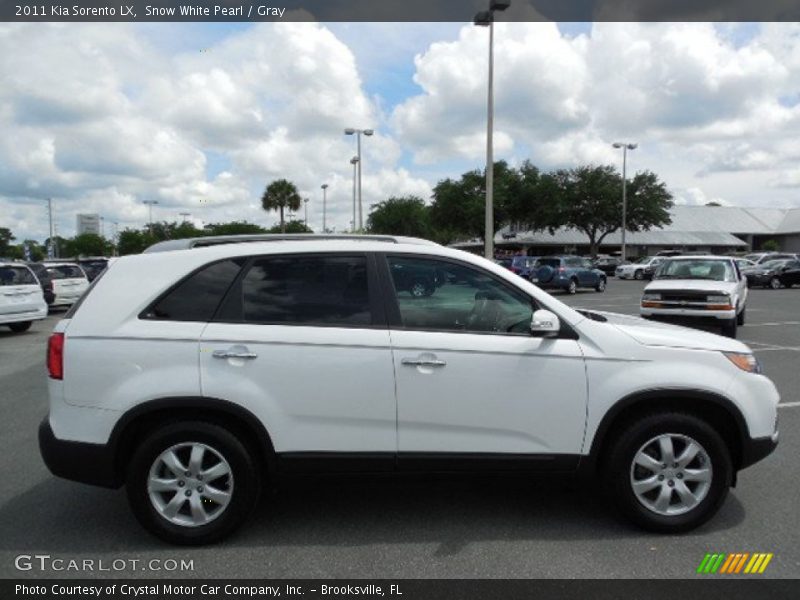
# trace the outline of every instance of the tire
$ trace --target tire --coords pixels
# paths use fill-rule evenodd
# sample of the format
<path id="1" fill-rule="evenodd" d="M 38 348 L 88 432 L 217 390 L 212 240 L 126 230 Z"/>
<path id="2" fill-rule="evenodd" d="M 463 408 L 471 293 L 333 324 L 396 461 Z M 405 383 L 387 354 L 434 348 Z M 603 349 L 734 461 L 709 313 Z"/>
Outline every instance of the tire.
<path id="1" fill-rule="evenodd" d="M 605 278 L 601 278 L 598 282 L 595 287 L 595 290 L 600 293 L 605 292 L 606 288 L 606 280 Z"/>
<path id="2" fill-rule="evenodd" d="M 574 279 L 570 279 L 568 286 L 565 290 L 568 294 L 574 295 L 577 291 L 577 281 Z"/>
<path id="3" fill-rule="evenodd" d="M 722 335 L 735 339 L 737 336 L 738 316 L 733 318 L 725 321 L 722 326 L 721 331 Z"/>
<path id="4" fill-rule="evenodd" d="M 644 274 L 642 270 L 636 270 L 634 273 L 634 279 L 637 280 L 641 280 L 644 278 Z"/>
<path id="5" fill-rule="evenodd" d="M 733 480 L 733 468 L 729 450 L 719 433 L 703 420 L 689 413 L 654 413 L 634 422 L 617 435 L 604 464 L 603 478 L 606 484 L 606 491 L 615 505 L 626 518 L 644 529 L 664 533 L 677 533 L 689 531 L 708 521 L 722 505 Z M 664 462 L 660 440 L 665 438 L 670 441 L 674 458 L 672 463 Z M 697 454 L 685 464 L 680 459 L 691 443 L 700 448 Z M 634 482 L 645 482 L 651 478 L 652 484 L 641 486 L 639 495 L 634 489 Z M 706 481 L 701 480 L 701 475 L 705 475 Z"/>
<path id="6" fill-rule="evenodd" d="M 255 455 L 234 433 L 218 425 L 202 421 L 185 421 L 168 424 L 156 430 L 136 447 L 128 468 L 126 486 L 129 503 L 137 519 L 146 530 L 167 542 L 183 545 L 203 545 L 223 539 L 241 525 L 254 508 L 259 495 L 261 482 L 259 465 Z M 201 466 L 207 473 L 211 468 L 223 473 L 216 478 L 202 480 L 199 469 L 186 478 L 168 468 L 162 459 L 172 449 L 180 467 L 187 468 L 194 448 L 202 446 L 204 451 Z M 208 520 L 203 524 L 196 523 L 191 504 L 197 496 L 204 498 L 200 506 Z M 161 482 L 177 482 L 173 485 L 166 485 L 164 492 L 149 491 L 150 477 L 158 477 Z M 177 511 L 172 519 L 162 514 L 162 510 L 168 510 L 173 500 L 182 496 L 186 499 L 174 505 Z M 214 502 L 208 494 L 212 491 L 222 501 Z M 191 491 L 195 496 L 187 497 Z"/>
<path id="7" fill-rule="evenodd" d="M 740 313 L 738 313 L 737 318 L 737 326 L 741 326 L 745 324 L 746 316 L 746 307 L 743 307 Z"/>
<path id="8" fill-rule="evenodd" d="M 774 290 L 779 289 L 780 289 L 781 285 L 781 283 L 778 277 L 772 277 L 769 282 L 768 287 Z"/>
<path id="9" fill-rule="evenodd" d="M 24 322 L 13 323 L 9 324 L 9 329 L 10 328 L 12 332 L 19 333 L 26 331 L 31 328 L 32 322 L 28 321 Z"/>

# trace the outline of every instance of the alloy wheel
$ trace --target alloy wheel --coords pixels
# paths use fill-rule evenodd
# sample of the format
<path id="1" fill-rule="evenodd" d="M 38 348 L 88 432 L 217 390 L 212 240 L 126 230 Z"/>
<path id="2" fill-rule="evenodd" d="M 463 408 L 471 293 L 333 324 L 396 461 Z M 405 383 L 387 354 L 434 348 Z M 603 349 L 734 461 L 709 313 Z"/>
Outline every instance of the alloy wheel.
<path id="1" fill-rule="evenodd" d="M 641 505 L 655 514 L 666 516 L 674 516 L 684 514 L 692 510 L 705 499 L 709 492 L 713 476 L 712 464 L 707 451 L 695 440 L 683 434 L 665 433 L 651 439 L 641 446 L 634 456 L 630 470 L 630 483 L 632 491 Z"/>

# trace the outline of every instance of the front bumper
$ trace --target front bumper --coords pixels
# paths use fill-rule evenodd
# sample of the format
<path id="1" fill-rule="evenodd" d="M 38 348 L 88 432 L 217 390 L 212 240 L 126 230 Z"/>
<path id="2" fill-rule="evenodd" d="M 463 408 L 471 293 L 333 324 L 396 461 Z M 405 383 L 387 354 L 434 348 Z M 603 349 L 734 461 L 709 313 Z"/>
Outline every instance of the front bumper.
<path id="1" fill-rule="evenodd" d="M 115 469 L 113 453 L 108 445 L 69 441 L 61 440 L 55 437 L 49 422 L 49 417 L 45 417 L 40 424 L 38 433 L 40 450 L 43 460 L 52 474 L 66 479 L 103 487 L 118 488 L 122 483 L 121 479 Z"/>
<path id="2" fill-rule="evenodd" d="M 777 448 L 779 437 L 777 429 L 771 436 L 760 438 L 748 438 L 743 442 L 741 461 L 739 468 L 743 469 L 754 464 L 770 455 Z"/>
<path id="3" fill-rule="evenodd" d="M 640 307 L 640 312 L 641 316 L 667 321 L 684 322 L 688 321 L 695 322 L 699 319 L 705 320 L 709 322 L 717 322 L 723 320 L 732 320 L 736 315 L 736 310 L 721 310 L 719 311 L 713 310 L 679 308 L 658 308 Z"/>

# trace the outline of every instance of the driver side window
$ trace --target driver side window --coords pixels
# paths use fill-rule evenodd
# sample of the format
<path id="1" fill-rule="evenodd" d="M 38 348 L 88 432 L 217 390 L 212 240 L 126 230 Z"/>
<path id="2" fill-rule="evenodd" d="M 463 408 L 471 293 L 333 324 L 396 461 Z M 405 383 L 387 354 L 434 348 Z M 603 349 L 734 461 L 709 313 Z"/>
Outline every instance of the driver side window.
<path id="1" fill-rule="evenodd" d="M 532 315 L 534 308 L 532 299 L 522 292 L 500 282 L 481 270 L 465 265 L 425 258 L 389 256 L 388 261 L 403 328 L 407 329 L 441 331 L 456 331 L 478 333 L 529 334 Z"/>

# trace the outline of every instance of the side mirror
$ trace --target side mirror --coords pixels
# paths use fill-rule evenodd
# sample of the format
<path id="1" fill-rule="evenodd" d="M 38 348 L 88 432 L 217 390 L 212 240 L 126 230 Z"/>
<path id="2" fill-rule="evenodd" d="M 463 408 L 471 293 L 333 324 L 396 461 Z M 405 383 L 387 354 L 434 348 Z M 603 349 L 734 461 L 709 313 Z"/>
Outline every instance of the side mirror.
<path id="1" fill-rule="evenodd" d="M 561 328 L 559 318 L 553 313 L 547 310 L 538 310 L 533 313 L 530 327 L 531 335 L 535 337 L 550 338 L 557 337 Z"/>

